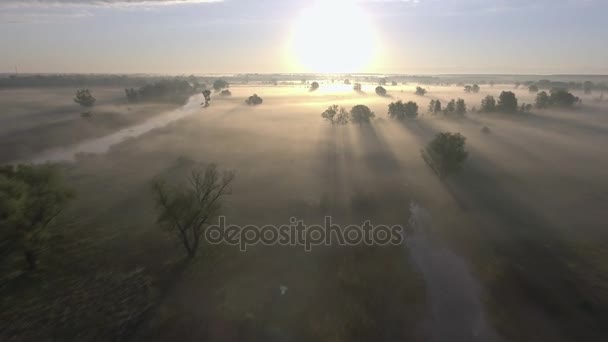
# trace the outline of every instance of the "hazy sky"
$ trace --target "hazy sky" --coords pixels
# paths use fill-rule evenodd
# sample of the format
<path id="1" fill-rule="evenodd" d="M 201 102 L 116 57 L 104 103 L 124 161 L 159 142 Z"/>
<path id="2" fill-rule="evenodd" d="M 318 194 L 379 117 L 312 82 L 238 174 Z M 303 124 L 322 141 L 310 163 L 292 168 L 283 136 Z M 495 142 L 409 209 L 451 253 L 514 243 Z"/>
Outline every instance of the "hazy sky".
<path id="1" fill-rule="evenodd" d="M 608 73 L 608 0 L 325 0 L 324 15 L 303 15 L 317 5 L 314 0 L 49 0 L 0 0 L 0 72 L 12 72 L 16 66 L 23 72 L 68 72 L 175 73 L 292 72 L 314 71 L 301 66 L 313 59 L 312 54 L 334 56 L 332 66 L 340 64 L 346 59 L 367 49 L 374 49 L 373 61 L 352 72 L 409 73 Z M 319 43 L 318 50 L 301 57 L 303 63 L 296 62 L 292 48 L 311 50 L 315 42 Z M 312 29 L 309 33 L 294 35 L 294 27 L 302 27 L 303 22 Z M 372 33 L 359 40 L 362 29 Z M 338 8 L 349 8 L 342 13 Z"/>

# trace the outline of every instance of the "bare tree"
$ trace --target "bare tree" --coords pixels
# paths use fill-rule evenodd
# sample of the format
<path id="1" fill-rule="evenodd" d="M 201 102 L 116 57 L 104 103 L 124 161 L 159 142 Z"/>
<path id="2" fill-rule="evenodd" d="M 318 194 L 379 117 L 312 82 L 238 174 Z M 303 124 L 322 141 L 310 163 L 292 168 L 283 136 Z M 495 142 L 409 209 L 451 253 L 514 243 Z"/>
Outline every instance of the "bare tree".
<path id="1" fill-rule="evenodd" d="M 216 165 L 211 165 L 204 170 L 195 167 L 189 178 L 188 186 L 178 187 L 170 187 L 162 180 L 154 180 L 153 187 L 156 197 L 158 212 L 157 222 L 163 228 L 176 235 L 186 250 L 189 259 L 195 258 L 199 248 L 201 240 L 209 223 L 220 215 L 223 197 L 231 193 L 230 185 L 235 177 L 235 173 L 231 171 L 219 172 Z"/>

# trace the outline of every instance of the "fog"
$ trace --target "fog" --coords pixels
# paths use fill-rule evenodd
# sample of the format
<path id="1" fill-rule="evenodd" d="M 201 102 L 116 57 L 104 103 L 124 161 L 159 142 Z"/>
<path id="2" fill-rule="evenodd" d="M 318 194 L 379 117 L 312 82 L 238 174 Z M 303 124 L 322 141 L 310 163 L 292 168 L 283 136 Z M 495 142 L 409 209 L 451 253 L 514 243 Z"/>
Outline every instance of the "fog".
<path id="1" fill-rule="evenodd" d="M 608 104 L 576 92 L 584 103 L 573 109 L 548 109 L 516 114 L 469 112 L 461 119 L 426 113 L 429 101 L 464 98 L 470 110 L 487 95 L 498 96 L 502 90 L 515 91 L 520 103 L 534 103 L 536 95 L 508 84 L 482 85 L 480 93 L 465 93 L 460 86 L 421 85 L 428 90 L 427 96 L 415 96 L 416 83 L 385 86 L 389 96 L 377 96 L 374 83 L 364 83 L 361 94 L 348 85 L 319 80 L 320 89 L 310 93 L 308 84 L 266 85 L 231 84 L 232 97 L 213 96 L 209 108 L 199 107 L 202 97 L 196 94 L 184 107 L 155 104 L 124 104 L 122 89 L 93 89 L 100 103 L 92 109 L 92 121 L 79 117 L 79 109 L 70 104 L 73 90 L 1 90 L 0 97 L 9 111 L 0 118 L 1 160 L 62 161 L 68 183 L 78 192 L 78 199 L 59 220 L 64 226 L 53 252 L 87 250 L 81 258 L 87 267 L 106 272 L 131 272 L 135 267 L 154 280 L 167 272 L 169 261 L 177 258 L 175 242 L 156 226 L 150 181 L 158 176 L 180 183 L 193 165 L 216 163 L 222 169 L 235 170 L 237 177 L 222 211 L 231 224 L 287 224 L 292 216 L 311 224 L 321 223 L 327 214 L 340 225 L 371 223 L 409 226 L 411 203 L 424 209 L 432 219 L 421 239 L 419 231 L 407 231 L 408 244 L 395 248 L 317 248 L 311 254 L 295 247 L 255 246 L 245 254 L 231 248 L 209 249 L 193 269 L 160 294 L 150 295 L 160 308 L 123 336 L 110 323 L 99 326 L 95 332 L 142 340 L 169 340 L 188 332 L 188 340 L 237 340 L 236 331 L 243 331 L 254 340 L 324 340 L 374 336 L 390 340 L 446 340 L 448 335 L 459 341 L 598 340 L 606 332 L 601 328 L 608 302 L 606 282 L 607 235 L 602 217 L 608 205 L 608 156 L 603 149 L 608 145 Z M 449 180 L 438 180 L 419 153 L 438 131 L 462 132 L 470 155 L 461 172 Z M 335 126 L 321 119 L 321 113 L 333 104 L 349 108 L 362 103 L 376 113 L 371 124 Z M 387 116 L 388 104 L 398 100 L 418 102 L 420 114 L 416 120 L 394 121 Z M 245 99 L 255 93 L 265 100 L 260 106 L 246 106 Z M 290 288 L 283 298 L 273 294 L 281 285 Z M 67 327 L 58 336 L 74 336 Z M 163 279 L 153 286 L 165 290 Z M 43 333 L 57 328 L 44 324 Z M 463 319 L 450 323 L 449 315 Z M 52 108 L 41 114 L 40 107 Z"/>

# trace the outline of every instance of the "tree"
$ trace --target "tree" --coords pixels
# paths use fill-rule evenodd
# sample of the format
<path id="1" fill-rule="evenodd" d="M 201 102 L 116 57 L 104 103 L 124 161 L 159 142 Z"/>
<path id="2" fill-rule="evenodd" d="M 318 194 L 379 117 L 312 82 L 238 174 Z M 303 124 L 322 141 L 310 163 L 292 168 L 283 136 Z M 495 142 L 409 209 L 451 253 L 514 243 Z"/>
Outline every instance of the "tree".
<path id="1" fill-rule="evenodd" d="M 481 111 L 486 112 L 494 112 L 496 109 L 496 101 L 494 97 L 490 95 L 489 95 L 482 99 L 481 106 Z"/>
<path id="2" fill-rule="evenodd" d="M 126 95 L 128 103 L 135 103 L 139 102 L 139 95 L 137 90 L 133 88 L 128 88 L 126 89 L 125 90 Z"/>
<path id="3" fill-rule="evenodd" d="M 387 94 L 387 92 L 385 88 L 381 86 L 377 86 L 379 87 L 376 87 L 375 91 L 377 95 L 382 96 L 386 96 Z"/>
<path id="4" fill-rule="evenodd" d="M 211 91 L 206 89 L 202 93 L 204 97 L 204 102 L 200 104 L 203 105 L 204 105 L 205 108 L 209 107 L 211 100 Z"/>
<path id="5" fill-rule="evenodd" d="M 220 95 L 224 97 L 228 97 L 232 95 L 231 91 L 227 89 L 226 90 L 222 90 L 220 93 Z"/>
<path id="6" fill-rule="evenodd" d="M 575 104 L 581 102 L 580 98 L 576 97 L 571 93 L 564 89 L 552 89 L 550 93 L 550 101 L 551 105 L 563 107 L 571 107 Z"/>
<path id="7" fill-rule="evenodd" d="M 503 112 L 516 112 L 518 109 L 518 101 L 515 94 L 512 92 L 508 91 L 504 91 L 500 94 L 497 106 L 498 109 Z"/>
<path id="8" fill-rule="evenodd" d="M 263 103 L 263 99 L 256 94 L 255 94 L 251 96 L 245 101 L 247 105 L 253 106 L 260 105 Z"/>
<path id="9" fill-rule="evenodd" d="M 421 96 L 422 96 L 426 95 L 427 91 L 427 90 L 423 88 L 418 86 L 416 89 L 416 90 L 415 94 Z"/>
<path id="10" fill-rule="evenodd" d="M 436 135 L 434 139 L 428 143 L 425 149 L 421 151 L 421 155 L 424 160 L 439 177 L 441 180 L 459 171 L 468 157 L 468 152 L 465 150 L 466 138 L 459 133 L 442 132 Z"/>
<path id="11" fill-rule="evenodd" d="M 395 81 L 392 81 L 391 84 L 392 86 L 396 86 L 399 84 Z"/>
<path id="12" fill-rule="evenodd" d="M 467 93 L 471 93 L 472 91 L 472 87 L 471 85 L 467 85 L 464 87 L 464 91 Z"/>
<path id="13" fill-rule="evenodd" d="M 79 104 L 80 106 L 88 108 L 93 107 L 96 101 L 96 100 L 88 89 L 80 89 L 82 90 L 78 90 L 74 99 L 74 102 Z"/>
<path id="14" fill-rule="evenodd" d="M 353 87 L 353 90 L 357 92 L 362 92 L 362 85 L 359 83 L 355 83 Z"/>
<path id="15" fill-rule="evenodd" d="M 310 86 L 310 88 L 309 88 L 311 92 L 313 92 L 319 89 L 319 83 L 315 81 L 316 82 L 313 82 Z"/>
<path id="16" fill-rule="evenodd" d="M 535 103 L 537 108 L 541 109 L 549 107 L 551 104 L 551 100 L 547 92 L 543 91 L 537 94 L 536 99 L 536 103 Z"/>
<path id="17" fill-rule="evenodd" d="M 404 104 L 400 99 L 399 101 L 389 104 L 388 114 L 390 118 L 398 120 L 403 120 L 407 118 L 416 118 L 418 115 L 418 111 L 419 107 L 416 103 L 411 101 Z"/>
<path id="18" fill-rule="evenodd" d="M 343 125 L 347 124 L 350 120 L 350 115 L 347 110 L 343 107 L 339 107 L 338 105 L 332 105 L 320 115 L 326 120 L 329 121 L 334 125 Z"/>
<path id="19" fill-rule="evenodd" d="M 453 99 L 449 101 L 444 110 L 444 113 L 447 114 L 451 114 L 455 112 L 456 110 L 456 103 L 454 99 Z"/>
<path id="20" fill-rule="evenodd" d="M 466 113 L 467 109 L 466 104 L 464 99 L 460 99 L 460 98 L 456 101 L 455 108 L 456 114 L 463 115 Z"/>
<path id="21" fill-rule="evenodd" d="M 534 94 L 539 92 L 539 90 L 538 86 L 534 85 L 530 85 L 529 87 L 529 91 L 530 93 L 534 93 Z"/>
<path id="22" fill-rule="evenodd" d="M 435 105 L 434 103 L 433 113 L 436 114 L 441 113 L 442 111 L 442 104 L 440 100 L 436 100 Z"/>
<path id="23" fill-rule="evenodd" d="M 47 229 L 52 226 L 55 220 L 63 211 L 74 196 L 73 192 L 66 186 L 57 166 L 46 164 L 42 165 L 28 165 L 8 166 L 0 168 L 0 228 L 9 238 L 10 244 L 24 253 L 29 270 L 33 271 L 37 269 L 38 261 L 38 249 L 48 234 Z"/>
<path id="24" fill-rule="evenodd" d="M 474 84 L 471 89 L 473 93 L 479 93 L 480 89 L 479 85 L 475 84 Z"/>
<path id="25" fill-rule="evenodd" d="M 213 88 L 215 92 L 218 92 L 223 89 L 229 88 L 229 83 L 226 81 L 222 79 L 216 79 L 213 84 Z"/>
<path id="26" fill-rule="evenodd" d="M 351 83 L 352 82 L 348 79 L 345 79 L 344 84 L 346 85 L 350 85 Z"/>
<path id="27" fill-rule="evenodd" d="M 370 109 L 370 108 L 364 105 L 357 105 L 352 108 L 350 112 L 350 116 L 352 121 L 359 124 L 360 125 L 364 123 L 369 123 L 371 119 L 375 117 L 375 115 Z"/>
<path id="28" fill-rule="evenodd" d="M 157 221 L 160 226 L 176 236 L 186 251 L 189 260 L 196 256 L 202 238 L 208 225 L 220 215 L 224 197 L 230 194 L 230 185 L 235 177 L 235 173 L 231 171 L 219 172 L 216 165 L 211 165 L 204 170 L 199 168 L 192 170 L 187 186 L 171 187 L 163 180 L 154 180 L 153 187 L 158 212 Z"/>

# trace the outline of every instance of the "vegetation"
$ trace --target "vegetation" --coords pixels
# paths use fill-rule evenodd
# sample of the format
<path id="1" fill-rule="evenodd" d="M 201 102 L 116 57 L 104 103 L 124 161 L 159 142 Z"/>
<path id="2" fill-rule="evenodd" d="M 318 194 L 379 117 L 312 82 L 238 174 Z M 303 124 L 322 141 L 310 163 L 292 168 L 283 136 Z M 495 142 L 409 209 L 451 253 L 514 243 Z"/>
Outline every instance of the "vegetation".
<path id="1" fill-rule="evenodd" d="M 484 112 L 494 112 L 496 109 L 496 101 L 494 97 L 490 95 L 489 95 L 482 99 L 481 104 L 480 110 Z"/>
<path id="2" fill-rule="evenodd" d="M 216 165 L 211 165 L 204 170 L 197 168 L 193 169 L 187 186 L 175 187 L 168 186 L 164 180 L 155 180 L 153 186 L 156 199 L 158 214 L 157 221 L 160 226 L 176 237 L 186 251 L 189 260 L 194 258 L 198 252 L 201 240 L 208 225 L 220 215 L 224 197 L 230 193 L 230 185 L 235 177 L 235 173 L 231 171 L 219 172 Z"/>
<path id="3" fill-rule="evenodd" d="M 430 113 L 437 114 L 442 112 L 442 104 L 440 100 L 434 100 L 434 99 L 430 101 L 428 110 Z"/>
<path id="4" fill-rule="evenodd" d="M 375 90 L 376 94 L 380 96 L 386 96 L 387 94 L 387 93 L 386 89 L 382 86 L 379 86 L 375 88 Z"/>
<path id="5" fill-rule="evenodd" d="M 389 104 L 388 114 L 390 118 L 398 120 L 403 120 L 407 118 L 412 119 L 410 118 L 415 118 L 418 116 L 418 112 L 419 106 L 414 102 L 410 101 L 404 104 L 400 99 L 399 101 Z"/>
<path id="6" fill-rule="evenodd" d="M 217 92 L 221 91 L 223 89 L 229 88 L 229 83 L 226 81 L 222 79 L 218 79 L 214 81 L 213 86 L 214 91 Z"/>
<path id="7" fill-rule="evenodd" d="M 253 106 L 260 105 L 263 103 L 263 99 L 256 94 L 255 94 L 251 96 L 245 101 L 247 105 Z"/>
<path id="8" fill-rule="evenodd" d="M 314 81 L 316 82 L 313 82 L 310 86 L 309 90 L 312 92 L 313 92 L 319 89 L 320 86 L 318 82 Z"/>
<path id="9" fill-rule="evenodd" d="M 188 81 L 181 79 L 164 79 L 141 87 L 136 93 L 134 89 L 126 90 L 127 98 L 131 103 L 135 98 L 137 102 L 149 102 L 170 103 L 183 104 L 195 93 L 196 89 Z"/>
<path id="10" fill-rule="evenodd" d="M 209 107 L 211 100 L 211 91 L 209 90 L 203 90 L 202 93 L 204 97 L 204 102 L 200 104 L 202 105 L 206 108 Z"/>
<path id="11" fill-rule="evenodd" d="M 466 85 L 464 89 L 465 92 L 468 93 L 477 93 L 481 90 L 480 89 L 479 85 L 475 84 L 473 86 L 469 85 Z"/>
<path id="12" fill-rule="evenodd" d="M 581 102 L 580 98 L 577 97 L 565 90 L 561 89 L 553 89 L 550 95 L 543 91 L 538 93 L 536 98 L 536 102 L 535 104 L 537 108 L 542 109 L 554 106 L 559 107 L 571 107 L 576 104 Z"/>
<path id="13" fill-rule="evenodd" d="M 499 99 L 497 104 L 497 108 L 499 111 L 512 113 L 517 111 L 519 107 L 518 106 L 518 101 L 515 94 L 512 92 L 508 91 L 504 91 L 500 94 Z"/>
<path id="14" fill-rule="evenodd" d="M 356 105 L 351 109 L 350 116 L 352 121 L 357 124 L 361 125 L 365 123 L 370 123 L 371 119 L 375 117 L 374 111 L 373 113 L 370 109 L 370 108 L 364 105 Z"/>
<path id="15" fill-rule="evenodd" d="M 337 105 L 333 105 L 323 112 L 321 116 L 326 120 L 330 122 L 334 125 L 347 125 L 350 120 L 350 113 L 344 107 L 340 107 Z"/>
<path id="16" fill-rule="evenodd" d="M 421 96 L 425 96 L 427 92 L 428 91 L 424 88 L 418 86 L 416 89 L 415 94 Z"/>
<path id="17" fill-rule="evenodd" d="M 227 90 L 223 90 L 220 92 L 220 96 L 227 97 L 232 96 L 232 94 L 230 90 L 226 89 Z"/>
<path id="18" fill-rule="evenodd" d="M 424 150 L 421 150 L 421 155 L 424 160 L 440 179 L 443 179 L 458 172 L 468 157 L 468 153 L 465 149 L 466 138 L 459 133 L 442 132 L 437 134 L 433 140 L 429 142 Z"/>
<path id="19" fill-rule="evenodd" d="M 138 103 L 139 101 L 139 94 L 137 90 L 133 88 L 126 88 L 125 91 L 126 96 L 129 103 Z"/>
<path id="20" fill-rule="evenodd" d="M 357 92 L 362 92 L 362 85 L 359 83 L 355 83 L 353 87 L 353 90 Z"/>
<path id="21" fill-rule="evenodd" d="M 534 93 L 534 94 L 539 92 L 539 90 L 538 86 L 534 85 L 530 85 L 529 88 L 528 87 L 530 93 Z"/>
<path id="22" fill-rule="evenodd" d="M 83 107 L 88 108 L 93 107 L 96 101 L 96 100 L 91 93 L 89 89 L 80 89 L 82 90 L 78 90 L 74 99 L 74 102 L 78 104 Z"/>
<path id="23" fill-rule="evenodd" d="M 456 101 L 455 106 L 455 110 L 456 114 L 460 115 L 464 115 L 467 111 L 467 109 L 466 104 L 464 99 L 460 99 L 460 98 Z"/>
<path id="24" fill-rule="evenodd" d="M 0 230 L 5 242 L 11 250 L 18 250 L 23 253 L 29 270 L 33 271 L 37 269 L 38 261 L 37 251 L 49 235 L 48 229 L 74 196 L 73 192 L 67 188 L 57 167 L 47 164 L 43 165 L 31 165 L 5 166 L 0 169 Z"/>

